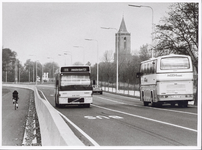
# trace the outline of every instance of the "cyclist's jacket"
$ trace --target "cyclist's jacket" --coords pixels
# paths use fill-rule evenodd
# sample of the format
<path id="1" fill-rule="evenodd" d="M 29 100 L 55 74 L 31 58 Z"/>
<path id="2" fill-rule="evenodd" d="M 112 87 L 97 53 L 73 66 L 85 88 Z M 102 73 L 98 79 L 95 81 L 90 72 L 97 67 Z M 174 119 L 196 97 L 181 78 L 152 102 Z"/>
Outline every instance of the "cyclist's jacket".
<path id="1" fill-rule="evenodd" d="M 15 90 L 13 93 L 13 98 L 17 98 L 18 100 L 18 92 Z"/>

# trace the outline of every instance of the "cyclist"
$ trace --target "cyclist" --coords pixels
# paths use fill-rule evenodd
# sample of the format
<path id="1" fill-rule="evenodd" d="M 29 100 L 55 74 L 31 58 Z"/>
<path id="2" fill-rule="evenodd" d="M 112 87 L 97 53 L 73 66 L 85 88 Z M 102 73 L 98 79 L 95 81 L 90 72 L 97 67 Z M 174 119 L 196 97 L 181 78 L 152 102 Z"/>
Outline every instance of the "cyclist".
<path id="1" fill-rule="evenodd" d="M 19 97 L 18 96 L 18 92 L 15 90 L 14 89 L 13 96 L 13 105 L 16 100 L 16 106 L 18 109 L 18 101 Z"/>

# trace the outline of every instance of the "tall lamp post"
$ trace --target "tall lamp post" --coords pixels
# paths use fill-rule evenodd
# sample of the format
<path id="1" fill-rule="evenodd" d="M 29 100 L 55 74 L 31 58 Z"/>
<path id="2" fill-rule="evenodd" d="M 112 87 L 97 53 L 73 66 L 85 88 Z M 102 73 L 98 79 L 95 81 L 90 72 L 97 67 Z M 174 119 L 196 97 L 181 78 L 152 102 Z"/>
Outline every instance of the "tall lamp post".
<path id="1" fill-rule="evenodd" d="M 34 62 L 33 64 L 33 83 L 34 81 Z M 34 55 L 28 55 L 31 56 L 36 56 Z"/>
<path id="2" fill-rule="evenodd" d="M 118 74 L 118 30 L 116 28 L 106 27 L 100 27 L 103 29 L 112 29 L 116 30 L 117 34 L 116 39 L 116 43 L 117 45 L 116 45 L 117 59 L 117 65 L 116 78 L 116 91 L 118 94 L 118 82 L 119 78 Z"/>
<path id="3" fill-rule="evenodd" d="M 37 60 L 36 62 L 36 86 L 37 84 Z"/>
<path id="4" fill-rule="evenodd" d="M 48 59 L 52 59 L 53 63 L 52 61 L 53 67 L 53 72 L 52 76 L 54 79 L 54 59 L 51 57 L 47 57 Z"/>
<path id="5" fill-rule="evenodd" d="M 74 46 L 72 47 L 78 48 L 82 48 L 83 50 L 83 64 L 85 64 L 84 61 L 85 57 L 84 48 L 81 46 Z"/>
<path id="6" fill-rule="evenodd" d="M 98 83 L 99 79 L 98 80 L 99 76 L 99 70 L 98 66 L 99 68 L 98 63 L 98 41 L 94 39 L 86 39 L 84 40 L 91 41 L 96 41 L 97 43 L 97 85 L 98 87 Z"/>
<path id="7" fill-rule="evenodd" d="M 146 7 L 151 9 L 152 11 L 152 44 L 153 42 L 153 8 L 151 6 L 141 5 L 131 5 L 129 4 L 128 6 L 141 8 L 142 7 Z M 152 59 L 153 57 L 153 49 L 151 49 L 152 51 Z"/>

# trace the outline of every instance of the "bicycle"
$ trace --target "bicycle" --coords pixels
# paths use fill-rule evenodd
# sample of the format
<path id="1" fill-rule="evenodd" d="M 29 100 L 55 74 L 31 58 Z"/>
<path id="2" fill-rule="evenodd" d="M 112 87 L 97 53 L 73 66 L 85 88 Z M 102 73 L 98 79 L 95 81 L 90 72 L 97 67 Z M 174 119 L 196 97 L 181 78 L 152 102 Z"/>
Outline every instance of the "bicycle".
<path id="1" fill-rule="evenodd" d="M 16 110 L 18 108 L 18 104 L 16 98 L 13 98 L 14 109 Z"/>

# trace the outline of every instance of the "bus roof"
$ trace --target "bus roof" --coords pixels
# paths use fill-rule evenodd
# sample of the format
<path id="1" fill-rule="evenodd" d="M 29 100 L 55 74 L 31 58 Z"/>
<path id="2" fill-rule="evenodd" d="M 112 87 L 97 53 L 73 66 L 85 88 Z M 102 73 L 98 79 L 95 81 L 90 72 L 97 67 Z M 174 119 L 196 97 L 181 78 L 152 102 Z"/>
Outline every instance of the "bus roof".
<path id="1" fill-rule="evenodd" d="M 147 60 L 140 62 L 143 63 L 155 60 L 159 59 L 173 56 L 176 57 L 191 57 L 189 55 L 185 55 L 175 54 L 171 54 L 167 55 L 156 57 L 151 58 Z"/>
<path id="2" fill-rule="evenodd" d="M 91 67 L 88 65 L 65 65 L 67 66 L 62 66 L 59 68 L 66 67 Z"/>

